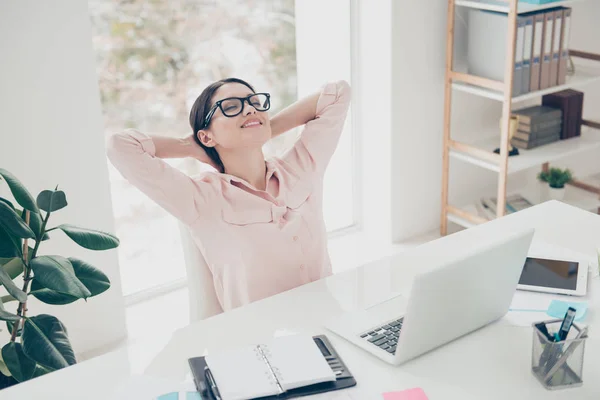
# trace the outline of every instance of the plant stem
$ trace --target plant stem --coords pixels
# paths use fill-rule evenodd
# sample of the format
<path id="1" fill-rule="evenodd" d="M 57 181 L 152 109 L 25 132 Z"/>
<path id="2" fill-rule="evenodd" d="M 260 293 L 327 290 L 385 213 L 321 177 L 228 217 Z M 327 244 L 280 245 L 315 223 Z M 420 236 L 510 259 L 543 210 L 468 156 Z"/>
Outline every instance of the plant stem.
<path id="1" fill-rule="evenodd" d="M 29 250 L 27 240 L 27 239 L 24 240 L 23 261 L 25 268 L 24 275 L 23 292 L 28 293 L 31 271 L 29 264 L 28 251 Z M 26 316 L 27 309 L 26 305 L 27 301 L 19 304 L 17 311 L 17 316 L 23 317 L 13 325 L 11 337 L 11 342 L 15 341 L 19 327 Z M 31 258 L 33 259 L 36 255 L 42 238 L 45 233 L 45 229 L 51 212 L 47 212 L 42 224 L 39 235 L 36 239 L 36 244 L 32 252 Z M 30 211 L 26 210 L 26 222 L 29 226 L 30 216 Z"/>
<path id="2" fill-rule="evenodd" d="M 46 232 L 46 230 L 45 229 L 51 213 L 47 212 L 42 224 L 40 231 L 40 235 L 36 242 L 31 258 L 35 258 L 43 237 Z"/>

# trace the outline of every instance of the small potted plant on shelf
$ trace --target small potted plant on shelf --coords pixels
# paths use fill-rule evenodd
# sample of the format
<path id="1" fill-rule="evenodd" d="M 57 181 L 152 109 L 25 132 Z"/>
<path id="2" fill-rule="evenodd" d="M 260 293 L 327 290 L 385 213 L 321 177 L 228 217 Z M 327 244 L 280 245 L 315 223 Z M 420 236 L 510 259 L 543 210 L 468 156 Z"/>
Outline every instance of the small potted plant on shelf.
<path id="1" fill-rule="evenodd" d="M 548 183 L 549 191 L 549 198 L 557 200 L 561 200 L 564 198 L 565 188 L 565 184 L 572 180 L 572 175 L 570 169 L 551 168 L 547 171 L 542 171 L 537 177 L 542 181 Z"/>

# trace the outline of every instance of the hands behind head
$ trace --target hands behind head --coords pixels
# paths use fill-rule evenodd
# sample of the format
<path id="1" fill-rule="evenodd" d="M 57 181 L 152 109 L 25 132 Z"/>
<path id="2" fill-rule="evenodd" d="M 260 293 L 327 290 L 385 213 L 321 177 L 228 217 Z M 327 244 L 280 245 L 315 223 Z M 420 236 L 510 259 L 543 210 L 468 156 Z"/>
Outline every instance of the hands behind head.
<path id="1" fill-rule="evenodd" d="M 204 149 L 195 141 L 193 135 L 191 135 L 186 139 L 186 143 L 189 147 L 189 152 L 188 156 L 197 160 L 205 164 L 207 164 L 218 170 L 219 170 L 218 166 L 214 162 L 208 155 Z"/>

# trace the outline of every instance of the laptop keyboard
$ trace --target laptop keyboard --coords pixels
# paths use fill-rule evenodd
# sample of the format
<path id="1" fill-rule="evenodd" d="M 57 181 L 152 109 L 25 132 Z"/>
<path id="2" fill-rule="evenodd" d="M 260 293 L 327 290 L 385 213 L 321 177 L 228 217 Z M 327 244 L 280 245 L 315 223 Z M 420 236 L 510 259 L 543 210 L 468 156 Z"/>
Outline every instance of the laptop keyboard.
<path id="1" fill-rule="evenodd" d="M 359 336 L 362 337 L 361 338 L 386 351 L 392 354 L 395 353 L 398 340 L 403 323 L 404 317 L 381 326 Z"/>

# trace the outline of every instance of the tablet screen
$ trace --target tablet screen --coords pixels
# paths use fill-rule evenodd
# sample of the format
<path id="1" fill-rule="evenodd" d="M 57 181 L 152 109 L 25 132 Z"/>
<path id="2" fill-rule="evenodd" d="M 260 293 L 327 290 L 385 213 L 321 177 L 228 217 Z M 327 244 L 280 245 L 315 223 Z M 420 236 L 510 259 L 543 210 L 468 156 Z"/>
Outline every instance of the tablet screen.
<path id="1" fill-rule="evenodd" d="M 555 260 L 527 257 L 519 282 L 519 284 L 534 286 L 540 286 L 549 288 L 553 288 L 573 290 L 577 290 L 578 267 L 579 263 L 569 261 Z"/>

